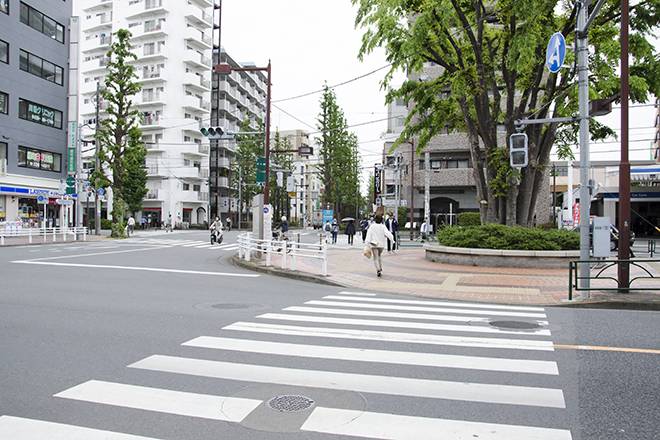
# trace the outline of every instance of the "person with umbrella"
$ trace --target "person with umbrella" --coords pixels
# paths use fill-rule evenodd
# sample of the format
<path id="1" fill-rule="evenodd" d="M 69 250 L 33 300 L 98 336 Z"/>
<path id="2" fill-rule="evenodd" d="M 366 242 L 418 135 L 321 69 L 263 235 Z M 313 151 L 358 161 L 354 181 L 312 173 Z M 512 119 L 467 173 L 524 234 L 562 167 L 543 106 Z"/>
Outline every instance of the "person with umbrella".
<path id="1" fill-rule="evenodd" d="M 346 227 L 345 232 L 347 234 L 348 238 L 348 244 L 352 246 L 353 244 L 353 239 L 356 232 L 355 224 L 354 223 L 354 219 L 350 218 L 349 217 L 348 224 Z"/>

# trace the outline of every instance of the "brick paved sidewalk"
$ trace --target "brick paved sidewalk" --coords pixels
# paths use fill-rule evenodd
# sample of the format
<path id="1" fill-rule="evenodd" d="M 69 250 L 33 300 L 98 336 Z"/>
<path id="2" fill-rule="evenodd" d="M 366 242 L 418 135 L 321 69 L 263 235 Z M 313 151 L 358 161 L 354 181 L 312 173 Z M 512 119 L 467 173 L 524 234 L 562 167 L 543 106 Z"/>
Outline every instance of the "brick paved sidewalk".
<path id="1" fill-rule="evenodd" d="M 383 272 L 381 277 L 377 277 L 373 261 L 365 258 L 361 253 L 362 247 L 357 245 L 351 248 L 331 246 L 328 251 L 327 277 L 323 280 L 345 287 L 362 291 L 386 292 L 420 297 L 494 303 L 541 305 L 568 305 L 601 302 L 655 303 L 660 306 L 660 294 L 651 292 L 634 292 L 625 295 L 600 291 L 591 291 L 589 301 L 579 300 L 579 293 L 574 293 L 574 300 L 569 302 L 569 269 L 500 268 L 459 266 L 426 261 L 424 249 L 402 249 L 392 253 L 383 252 Z M 321 279 L 321 261 L 309 258 L 296 258 L 296 271 L 281 271 L 281 255 L 272 255 L 269 271 L 299 279 L 307 275 Z M 265 259 L 251 261 L 247 266 L 257 266 L 265 270 Z M 653 264 L 647 268 L 660 277 L 660 260 L 657 265 Z M 631 271 L 631 279 L 636 274 Z M 287 267 L 292 266 L 289 260 Z M 655 279 L 651 283 L 659 283 Z"/>

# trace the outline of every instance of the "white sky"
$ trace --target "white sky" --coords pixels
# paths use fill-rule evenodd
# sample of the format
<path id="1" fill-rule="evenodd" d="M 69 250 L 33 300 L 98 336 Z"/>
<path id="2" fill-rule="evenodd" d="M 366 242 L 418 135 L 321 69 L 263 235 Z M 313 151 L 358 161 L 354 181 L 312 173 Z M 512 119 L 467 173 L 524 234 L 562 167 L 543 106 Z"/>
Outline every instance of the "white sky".
<path id="1" fill-rule="evenodd" d="M 364 29 L 354 29 L 356 9 L 349 0 L 222 0 L 221 44 L 237 62 L 253 62 L 258 66 L 266 66 L 270 58 L 272 63 L 273 101 L 272 130 L 305 129 L 315 133 L 321 93 L 302 98 L 280 102 L 280 100 L 320 90 L 325 81 L 331 86 L 351 80 L 386 66 L 384 52 L 380 50 L 366 57 L 362 64 L 357 58 Z M 387 115 L 384 99 L 385 92 L 380 89 L 380 82 L 388 69 L 383 69 L 366 77 L 335 88 L 339 105 L 343 110 L 349 126 L 385 119 Z M 639 107 L 632 106 L 630 112 L 630 159 L 650 159 L 650 145 L 654 135 L 655 110 L 652 106 Z M 387 128 L 385 120 L 348 129 L 358 134 L 364 168 L 371 170 L 374 163 L 380 160 L 383 142 L 380 138 Z M 591 147 L 591 161 L 620 159 L 618 140 Z M 620 127 L 620 111 L 616 106 L 611 115 L 602 117 L 602 121 L 618 131 Z M 280 109 L 296 117 L 299 121 L 283 113 Z M 400 73 L 397 85 L 404 79 Z"/>

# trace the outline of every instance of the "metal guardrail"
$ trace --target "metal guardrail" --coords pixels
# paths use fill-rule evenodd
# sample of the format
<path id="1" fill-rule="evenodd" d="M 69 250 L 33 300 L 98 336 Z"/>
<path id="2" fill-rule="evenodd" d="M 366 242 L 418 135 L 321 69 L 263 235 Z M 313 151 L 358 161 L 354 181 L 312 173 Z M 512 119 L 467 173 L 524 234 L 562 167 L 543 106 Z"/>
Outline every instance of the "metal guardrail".
<path id="1" fill-rule="evenodd" d="M 58 235 L 61 236 L 61 241 L 67 241 L 67 236 L 73 236 L 73 241 L 78 240 L 78 237 L 82 236 L 82 240 L 85 241 L 88 233 L 88 227 L 77 227 L 69 228 L 65 227 L 55 228 L 15 228 L 0 228 L 0 245 L 5 245 L 5 238 L 15 238 L 28 237 L 28 242 L 33 244 L 33 239 L 43 237 L 43 242 L 46 243 L 50 237 L 52 242 L 56 242 Z"/>
<path id="2" fill-rule="evenodd" d="M 575 260 L 569 261 L 569 300 L 572 300 L 573 295 L 573 291 L 595 290 L 610 291 L 622 291 L 633 290 L 633 282 L 646 279 L 660 279 L 660 276 L 655 276 L 645 267 L 640 263 L 658 263 L 660 260 L 650 259 L 636 259 L 634 260 Z M 604 273 L 607 269 L 621 265 L 626 265 L 636 267 L 642 270 L 643 275 L 630 278 L 627 286 L 622 286 L 618 278 Z M 591 286 L 587 288 L 583 287 L 579 287 L 579 281 L 584 279 L 595 280 L 605 280 L 614 281 L 617 287 Z M 593 263 L 597 261 L 604 265 L 589 271 L 589 276 L 579 276 L 578 268 L 580 263 Z M 643 286 L 639 287 L 639 282 L 634 290 L 641 290 L 660 291 L 660 287 L 651 287 Z M 598 271 L 595 275 L 591 275 L 592 271 Z"/>
<path id="3" fill-rule="evenodd" d="M 286 270 L 289 257 L 291 261 L 290 270 L 296 270 L 296 262 L 297 258 L 312 258 L 321 260 L 322 270 L 322 275 L 327 277 L 327 247 L 326 243 L 318 244 L 299 243 L 287 240 L 259 239 L 252 237 L 252 233 L 240 233 L 237 238 L 238 247 L 238 256 L 246 261 L 250 260 L 253 252 L 265 254 L 266 262 L 266 266 L 271 266 L 271 254 L 277 254 L 281 255 L 281 266 L 282 270 Z"/>

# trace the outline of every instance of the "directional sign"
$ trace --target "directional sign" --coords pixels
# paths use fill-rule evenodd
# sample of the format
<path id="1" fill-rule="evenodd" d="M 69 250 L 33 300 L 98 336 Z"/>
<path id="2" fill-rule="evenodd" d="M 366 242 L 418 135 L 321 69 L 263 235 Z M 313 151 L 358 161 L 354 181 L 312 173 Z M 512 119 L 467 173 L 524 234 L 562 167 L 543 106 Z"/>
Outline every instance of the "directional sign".
<path id="1" fill-rule="evenodd" d="M 73 205 L 73 200 L 67 199 L 56 199 L 56 203 L 59 205 Z"/>
<path id="2" fill-rule="evenodd" d="M 566 43 L 562 33 L 555 33 L 550 39 L 547 47 L 546 56 L 546 65 L 553 74 L 559 71 L 564 62 L 566 54 Z"/>
<path id="3" fill-rule="evenodd" d="M 266 161 L 265 157 L 259 157 L 261 158 L 257 158 L 256 165 L 257 170 L 261 171 L 265 171 L 266 167 Z"/>
<path id="4" fill-rule="evenodd" d="M 47 204 L 49 203 L 49 199 L 47 196 L 39 195 L 37 197 L 38 204 Z"/>
<path id="5" fill-rule="evenodd" d="M 67 186 L 72 187 L 75 185 L 76 181 L 75 177 L 71 176 L 70 176 L 66 178 L 66 182 Z"/>
<path id="6" fill-rule="evenodd" d="M 103 196 L 104 192 L 104 189 L 103 188 L 99 188 L 98 190 L 98 194 L 101 196 Z"/>

